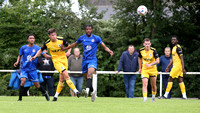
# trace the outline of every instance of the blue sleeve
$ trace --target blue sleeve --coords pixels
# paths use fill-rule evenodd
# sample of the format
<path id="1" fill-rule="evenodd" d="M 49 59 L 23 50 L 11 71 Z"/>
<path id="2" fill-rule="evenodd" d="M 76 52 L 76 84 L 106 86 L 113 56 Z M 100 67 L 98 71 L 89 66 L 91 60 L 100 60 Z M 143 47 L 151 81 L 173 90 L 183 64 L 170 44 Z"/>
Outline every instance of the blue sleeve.
<path id="1" fill-rule="evenodd" d="M 76 42 L 78 43 L 82 43 L 82 40 L 80 36 Z"/>
<path id="2" fill-rule="evenodd" d="M 97 42 L 101 44 L 103 43 L 102 39 L 98 36 L 97 38 Z"/>
<path id="3" fill-rule="evenodd" d="M 19 55 L 23 55 L 23 45 L 19 50 Z"/>
<path id="4" fill-rule="evenodd" d="M 118 70 L 116 71 L 120 72 L 123 66 L 123 61 L 124 57 L 123 59 L 124 55 L 123 53 L 120 58 L 119 65 L 118 66 Z"/>

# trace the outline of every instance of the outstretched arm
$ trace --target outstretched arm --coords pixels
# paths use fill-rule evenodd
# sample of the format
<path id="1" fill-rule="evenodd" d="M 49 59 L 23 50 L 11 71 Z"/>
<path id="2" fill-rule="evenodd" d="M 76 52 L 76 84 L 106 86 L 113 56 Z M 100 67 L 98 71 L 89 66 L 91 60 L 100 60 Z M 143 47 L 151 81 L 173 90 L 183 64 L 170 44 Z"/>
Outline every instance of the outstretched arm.
<path id="1" fill-rule="evenodd" d="M 146 64 L 146 67 L 149 67 L 155 65 L 159 63 L 159 58 L 157 58 L 155 62 L 148 64 Z"/>
<path id="2" fill-rule="evenodd" d="M 42 53 L 42 50 L 41 49 L 37 51 L 36 55 L 31 58 L 30 61 L 32 61 Z"/>
<path id="3" fill-rule="evenodd" d="M 77 41 L 76 43 L 75 41 L 74 43 L 66 47 L 62 46 L 61 45 L 61 50 L 64 51 L 68 49 L 72 48 L 78 45 Z"/>
<path id="4" fill-rule="evenodd" d="M 14 67 L 16 67 L 19 63 L 20 59 L 21 61 L 22 55 L 18 55 L 17 61 L 14 63 Z"/>
<path id="5" fill-rule="evenodd" d="M 106 51 L 112 56 L 113 55 L 113 51 L 111 51 L 102 41 L 102 44 L 101 44 L 105 50 Z"/>

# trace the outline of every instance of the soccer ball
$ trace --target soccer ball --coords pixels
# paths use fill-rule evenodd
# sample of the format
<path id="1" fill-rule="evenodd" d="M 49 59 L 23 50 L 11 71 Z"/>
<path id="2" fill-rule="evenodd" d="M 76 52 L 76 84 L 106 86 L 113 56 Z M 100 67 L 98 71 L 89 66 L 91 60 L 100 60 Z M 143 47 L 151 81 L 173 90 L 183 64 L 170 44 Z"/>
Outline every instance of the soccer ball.
<path id="1" fill-rule="evenodd" d="M 141 16 L 145 16 L 147 13 L 147 9 L 144 5 L 140 5 L 137 9 L 137 13 Z"/>

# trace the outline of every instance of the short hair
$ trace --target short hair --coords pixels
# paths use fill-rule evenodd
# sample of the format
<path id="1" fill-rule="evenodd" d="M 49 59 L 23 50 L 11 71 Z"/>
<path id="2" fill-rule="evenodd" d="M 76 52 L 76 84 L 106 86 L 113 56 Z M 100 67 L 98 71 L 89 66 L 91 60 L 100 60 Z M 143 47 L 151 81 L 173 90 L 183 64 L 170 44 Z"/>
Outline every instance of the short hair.
<path id="1" fill-rule="evenodd" d="M 91 24 L 87 24 L 84 26 L 84 30 L 86 30 L 87 27 L 91 27 L 93 30 L 93 25 Z"/>
<path id="2" fill-rule="evenodd" d="M 49 36 L 51 33 L 55 33 L 56 31 L 56 29 L 54 28 L 50 28 L 48 31 Z"/>
<path id="3" fill-rule="evenodd" d="M 134 47 L 134 44 L 133 46 L 132 44 L 127 47 L 129 48 L 130 47 Z"/>
<path id="4" fill-rule="evenodd" d="M 178 36 L 176 35 L 172 35 L 172 39 L 174 36 L 178 41 Z"/>
<path id="5" fill-rule="evenodd" d="M 171 48 L 169 47 L 165 47 L 165 49 L 170 49 L 171 51 Z"/>
<path id="6" fill-rule="evenodd" d="M 150 39 L 149 38 L 145 38 L 144 41 L 145 42 L 146 41 L 150 41 Z"/>
<path id="7" fill-rule="evenodd" d="M 27 36 L 27 40 L 30 36 L 34 36 L 35 39 L 35 35 L 34 34 L 30 34 Z"/>

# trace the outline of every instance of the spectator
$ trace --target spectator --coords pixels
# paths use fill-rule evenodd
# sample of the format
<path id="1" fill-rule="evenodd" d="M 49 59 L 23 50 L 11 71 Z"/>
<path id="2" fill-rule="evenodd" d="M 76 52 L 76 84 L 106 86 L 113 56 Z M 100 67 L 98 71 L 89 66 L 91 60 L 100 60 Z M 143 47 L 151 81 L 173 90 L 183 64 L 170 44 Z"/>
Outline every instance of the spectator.
<path id="1" fill-rule="evenodd" d="M 165 54 L 166 55 L 162 55 L 160 58 L 160 62 L 157 66 L 157 68 L 160 64 L 161 68 L 161 71 L 164 72 L 165 72 L 165 70 L 172 59 L 171 52 L 171 51 L 170 47 L 166 47 L 164 52 Z M 168 82 L 169 74 L 163 74 L 162 76 L 162 80 L 164 87 L 164 92 L 166 90 Z M 168 99 L 170 99 L 171 95 L 171 90 L 170 93 L 168 95 Z M 172 67 L 172 65 L 169 70 L 170 72 Z"/>
<path id="2" fill-rule="evenodd" d="M 80 51 L 79 48 L 75 48 L 74 51 L 74 55 L 71 55 L 68 60 L 68 65 L 70 69 L 68 70 L 73 71 L 82 71 L 82 55 L 80 55 Z M 82 74 L 70 74 L 70 77 L 72 81 L 76 87 L 78 91 L 82 91 L 83 80 L 84 78 Z M 70 88 L 70 92 L 72 97 L 75 96 L 76 96 L 72 90 Z"/>
<path id="3" fill-rule="evenodd" d="M 123 52 L 120 58 L 119 64 L 118 67 L 118 71 L 117 69 L 116 74 L 119 73 L 122 68 L 123 68 L 123 71 L 126 72 L 135 72 L 137 71 L 138 61 L 138 55 L 139 53 L 135 50 L 133 45 L 129 45 L 128 48 L 128 50 Z M 134 97 L 134 93 L 136 78 L 137 76 L 134 74 L 130 75 L 123 75 L 124 81 L 126 92 L 127 98 L 132 98 Z"/>
<path id="4" fill-rule="evenodd" d="M 41 85 L 46 91 L 46 87 L 47 85 L 48 89 L 49 96 L 54 96 L 54 78 L 53 73 L 42 73 L 42 77 L 43 75 L 44 82 L 41 83 Z M 53 64 L 52 59 L 48 59 L 41 55 L 38 59 L 37 64 L 37 68 L 42 71 L 54 71 L 55 69 Z M 45 53 L 47 53 L 47 50 L 44 50 Z"/>

